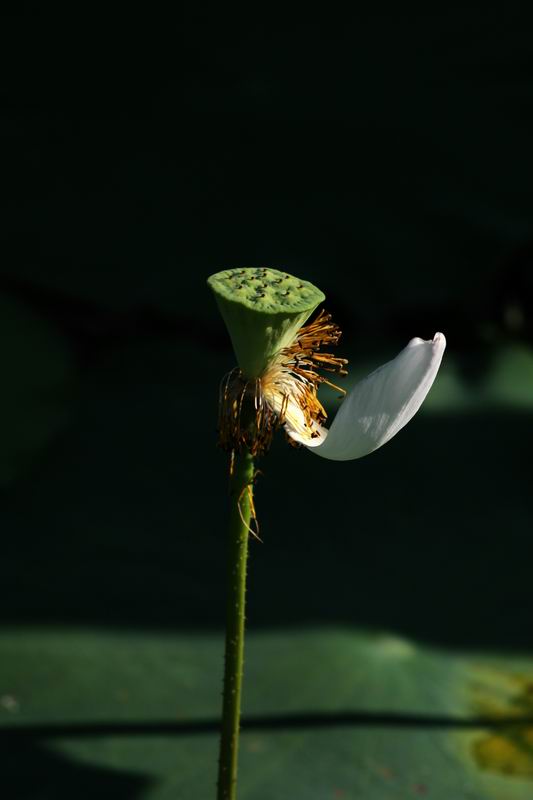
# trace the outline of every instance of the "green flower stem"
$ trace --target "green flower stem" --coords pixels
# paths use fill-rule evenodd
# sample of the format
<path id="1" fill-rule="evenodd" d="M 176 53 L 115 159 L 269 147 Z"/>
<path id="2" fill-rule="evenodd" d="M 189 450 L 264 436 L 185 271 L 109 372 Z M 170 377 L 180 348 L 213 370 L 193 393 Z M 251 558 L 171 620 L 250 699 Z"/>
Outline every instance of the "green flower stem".
<path id="1" fill-rule="evenodd" d="M 253 459 L 249 452 L 236 456 L 231 484 L 231 507 L 229 527 L 227 605 L 223 707 L 218 784 L 218 800 L 236 800 L 240 712 L 243 669 L 246 574 L 247 557 L 250 523 L 252 512 L 251 495 L 254 472 Z"/>

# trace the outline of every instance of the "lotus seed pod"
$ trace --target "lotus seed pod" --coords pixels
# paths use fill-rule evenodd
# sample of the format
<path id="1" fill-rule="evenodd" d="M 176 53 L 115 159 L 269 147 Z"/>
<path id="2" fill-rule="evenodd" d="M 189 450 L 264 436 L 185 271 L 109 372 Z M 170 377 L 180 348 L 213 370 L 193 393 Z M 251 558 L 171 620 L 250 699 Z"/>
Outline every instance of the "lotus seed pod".
<path id="1" fill-rule="evenodd" d="M 275 269 L 265 268 L 226 269 L 213 275 L 208 279 L 208 284 L 213 291 L 220 311 L 228 330 L 239 366 L 247 378 L 259 377 L 274 355 L 292 342 L 296 333 L 326 296 L 312 284 Z"/>

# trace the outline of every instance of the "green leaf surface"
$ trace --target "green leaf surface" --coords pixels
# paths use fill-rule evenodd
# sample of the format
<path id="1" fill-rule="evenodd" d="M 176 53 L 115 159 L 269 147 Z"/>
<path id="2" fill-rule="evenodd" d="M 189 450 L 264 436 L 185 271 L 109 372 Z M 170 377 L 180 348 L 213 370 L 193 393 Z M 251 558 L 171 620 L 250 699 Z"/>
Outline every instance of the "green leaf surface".
<path id="1" fill-rule="evenodd" d="M 368 800 L 425 796 L 441 800 L 527 800 L 531 797 L 533 773 L 533 664 L 525 660 L 453 655 L 415 645 L 396 636 L 332 629 L 258 632 L 248 638 L 241 761 L 240 796 L 246 800 L 364 798 Z M 12 756 L 2 770 L 4 786 L 21 787 L 17 798 L 87 797 L 85 779 L 90 775 L 89 790 L 103 797 L 159 800 L 214 797 L 222 651 L 221 635 L 178 635 L 137 632 L 29 629 L 1 634 L 0 718 Z M 31 776 L 24 772 L 29 753 L 34 766 Z"/>

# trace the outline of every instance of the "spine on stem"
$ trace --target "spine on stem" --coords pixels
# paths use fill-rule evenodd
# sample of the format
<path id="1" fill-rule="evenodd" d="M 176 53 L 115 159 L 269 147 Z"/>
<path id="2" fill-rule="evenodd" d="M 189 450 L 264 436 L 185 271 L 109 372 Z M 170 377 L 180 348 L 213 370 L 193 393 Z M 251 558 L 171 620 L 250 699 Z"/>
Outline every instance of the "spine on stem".
<path id="1" fill-rule="evenodd" d="M 253 506 L 252 491 L 254 471 L 253 457 L 246 451 L 236 456 L 231 483 L 231 505 L 229 525 L 227 582 L 227 608 L 222 721 L 217 800 L 236 800 L 241 697 L 243 670 L 246 578 L 248 544 Z"/>

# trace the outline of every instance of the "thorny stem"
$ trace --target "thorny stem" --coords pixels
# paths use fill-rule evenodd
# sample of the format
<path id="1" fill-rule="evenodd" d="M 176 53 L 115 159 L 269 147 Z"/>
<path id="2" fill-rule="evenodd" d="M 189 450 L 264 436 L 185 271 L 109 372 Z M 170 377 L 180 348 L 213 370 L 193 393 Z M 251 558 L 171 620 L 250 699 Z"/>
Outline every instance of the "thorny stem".
<path id="1" fill-rule="evenodd" d="M 238 758 L 239 730 L 243 665 L 245 613 L 246 570 L 250 520 L 254 516 L 253 505 L 252 485 L 254 474 L 253 457 L 246 451 L 236 456 L 231 483 L 231 508 L 229 525 L 227 607 L 223 704 L 217 800 L 236 800 Z"/>

